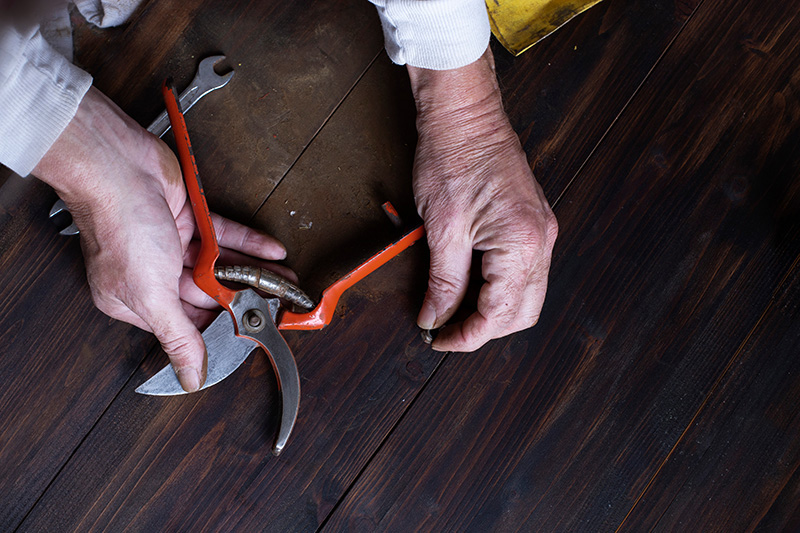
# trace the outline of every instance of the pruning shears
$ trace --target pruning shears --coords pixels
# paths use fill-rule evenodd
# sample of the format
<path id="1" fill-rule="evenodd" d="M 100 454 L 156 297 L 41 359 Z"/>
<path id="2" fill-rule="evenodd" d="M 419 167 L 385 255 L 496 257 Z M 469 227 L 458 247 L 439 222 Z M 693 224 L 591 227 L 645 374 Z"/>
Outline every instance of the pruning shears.
<path id="1" fill-rule="evenodd" d="M 196 164 L 183 114 L 175 91 L 170 80 L 165 80 L 162 90 L 169 118 L 175 137 L 179 159 L 201 241 L 200 251 L 193 272 L 193 280 L 197 286 L 225 309 L 202 334 L 208 353 L 207 379 L 202 389 L 215 385 L 236 370 L 252 351 L 259 347 L 265 349 L 275 373 L 281 399 L 281 420 L 272 451 L 276 456 L 283 450 L 296 422 L 300 398 L 300 379 L 294 356 L 279 330 L 317 330 L 330 323 L 339 299 L 346 290 L 424 236 L 424 227 L 419 226 L 386 247 L 326 289 L 316 307 L 298 288 L 266 271 L 244 267 L 217 267 L 216 263 L 220 253 L 212 220 Z M 139 393 L 162 396 L 185 394 L 170 364 L 135 390 Z M 252 289 L 234 290 L 221 284 L 217 278 L 243 282 L 271 292 L 275 297 L 263 298 Z M 281 309 L 280 296 L 291 300 L 313 310 L 303 313 Z"/>

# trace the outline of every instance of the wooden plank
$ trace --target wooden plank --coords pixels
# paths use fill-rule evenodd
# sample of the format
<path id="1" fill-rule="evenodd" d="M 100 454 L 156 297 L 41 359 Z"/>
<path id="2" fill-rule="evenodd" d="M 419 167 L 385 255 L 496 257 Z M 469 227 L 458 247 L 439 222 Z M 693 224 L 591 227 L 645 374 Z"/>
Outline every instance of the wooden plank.
<path id="1" fill-rule="evenodd" d="M 111 320 L 93 308 L 86 284 L 78 240 L 59 236 L 45 216 L 56 197 L 46 186 L 37 180 L 11 176 L 0 189 L 0 336 L 0 384 L 0 417 L 4 421 L 0 433 L 0 482 L 5 494 L 0 503 L 0 529 L 7 532 L 15 528 L 144 357 L 156 343 L 151 335 Z"/>
<path id="2" fill-rule="evenodd" d="M 237 75 L 228 87 L 207 97 L 188 114 L 192 136 L 208 194 L 212 204 L 234 218 L 247 221 L 383 46 L 374 7 L 360 0 L 320 2 L 311 5 L 274 2 L 232 3 L 163 1 L 146 3 L 126 27 L 100 31 L 77 22 L 77 61 L 95 75 L 95 83 L 144 125 L 149 123 L 162 109 L 157 88 L 164 76 L 172 73 L 180 85 L 189 83 L 199 58 L 224 50 Z M 9 177 L 0 188 L 0 312 L 2 344 L 0 363 L 0 416 L 5 423 L 0 433 L 0 484 L 7 494 L 0 503 L 0 531 L 14 530 L 149 352 L 158 345 L 152 336 L 111 320 L 94 310 L 86 283 L 78 240 L 60 237 L 46 216 L 56 196 L 38 181 Z"/>
<path id="3" fill-rule="evenodd" d="M 791 477 L 787 480 L 781 491 L 777 494 L 770 507 L 764 514 L 755 530 L 760 532 L 779 531 L 795 531 L 800 529 L 800 472 L 796 468 Z"/>
<path id="4" fill-rule="evenodd" d="M 800 253 L 800 227 L 791 183 L 800 162 L 797 147 L 798 102 L 795 82 L 799 53 L 797 6 L 772 11 L 753 1 L 729 2 L 704 1 L 557 207 L 562 236 L 554 258 L 549 296 L 540 323 L 534 329 L 494 343 L 473 356 L 450 354 L 333 514 L 323 530 L 604 531 L 616 529 L 680 437 Z"/>
<path id="5" fill-rule="evenodd" d="M 637 503 L 621 529 L 627 531 L 657 530 L 662 531 L 752 531 L 758 528 L 767 531 L 796 530 L 797 476 L 800 465 L 800 418 L 797 413 L 800 402 L 800 299 L 800 270 L 795 266 L 789 279 L 778 290 L 766 311 L 729 363 L 729 369 L 705 401 L 703 406 Z"/>
<path id="6" fill-rule="evenodd" d="M 494 47 L 497 72 L 507 112 L 527 154 L 531 167 L 551 202 L 559 198 L 604 134 L 699 4 L 701 0 L 659 1 L 633 1 L 605 0 L 569 23 L 519 57 L 513 57 L 498 45 Z"/>
<path id="7" fill-rule="evenodd" d="M 391 200 L 407 227 L 418 223 L 410 181 L 416 138 L 414 103 L 405 69 L 392 65 L 387 56 L 383 54 L 359 84 L 354 92 L 329 123 L 254 219 L 256 227 L 269 227 L 289 250 L 288 264 L 300 275 L 305 289 L 317 299 L 323 289 L 397 236 L 399 232 L 383 212 L 380 205 Z"/>
<path id="8" fill-rule="evenodd" d="M 131 391 L 166 362 L 161 354 L 148 360 L 107 412 L 24 523 L 23 531 L 52 527 L 64 530 L 170 530 L 176 527 L 257 530 L 267 523 L 273 531 L 310 530 L 323 520 L 404 410 L 404 406 L 432 371 L 439 358 L 423 344 L 413 319 L 425 282 L 425 248 L 420 246 L 403 254 L 346 295 L 332 324 L 322 332 L 288 333 L 285 337 L 295 353 L 301 375 L 302 398 L 300 417 L 288 447 L 278 459 L 270 457 L 278 401 L 271 370 L 264 354 L 252 355 L 242 369 L 212 389 L 186 398 L 150 398 L 136 395 Z M 353 118 L 365 112 L 377 122 L 397 113 L 392 98 L 381 98 L 405 72 L 392 66 L 385 60 L 360 83 L 295 168 L 305 168 L 324 154 L 331 158 L 330 141 L 351 143 Z M 397 232 L 387 218 L 373 235 L 391 236 Z M 314 193 L 335 203 L 334 187 Z M 389 138 L 401 143 L 410 132 L 398 129 Z M 359 171 L 379 177 L 364 161 Z M 387 184 L 388 196 L 407 202 Z M 310 230 L 295 230 L 301 233 L 326 227 L 317 219 Z M 404 189 L 409 185 L 397 179 L 395 186 Z M 413 151 L 413 131 L 409 144 L 407 156 Z"/>
<path id="9" fill-rule="evenodd" d="M 413 320 L 423 292 L 426 275 L 425 249 L 417 246 L 357 286 L 345 298 L 331 326 L 323 332 L 286 335 L 301 372 L 303 396 L 297 430 L 283 456 L 276 460 L 267 455 L 274 426 L 275 392 L 264 356 L 252 356 L 244 368 L 216 387 L 193 398 L 166 400 L 136 398 L 130 390 L 164 363 L 163 357 L 149 359 L 101 420 L 25 522 L 25 531 L 57 525 L 59 529 L 136 529 L 155 530 L 181 528 L 237 529 L 308 530 L 323 522 L 420 389 L 441 358 L 421 345 Z M 303 155 L 257 217 L 257 226 L 274 228 L 290 250 L 289 262 L 309 286 L 320 286 L 336 269 L 394 232 L 378 209 L 379 201 L 391 199 L 408 219 L 412 210 L 408 187 L 413 143 L 413 115 L 403 69 L 391 67 L 384 56 L 373 67 Z M 619 15 L 599 37 L 595 31 L 608 12 L 599 9 L 576 23 L 590 25 L 579 33 L 598 46 L 613 42 L 597 60 L 617 65 L 612 77 L 633 92 L 652 65 L 631 61 L 632 52 L 623 46 L 633 18 Z M 638 52 L 655 58 L 681 25 L 672 16 L 661 22 L 657 39 L 652 39 Z M 628 97 L 618 97 L 615 110 L 598 113 L 594 140 L 596 144 Z M 520 68 L 535 69 L 553 56 L 530 54 L 520 59 Z M 551 53 L 558 55 L 574 35 L 566 32 Z M 579 142 L 588 155 L 593 143 L 560 135 L 564 142 Z"/>
<path id="10" fill-rule="evenodd" d="M 550 199 L 558 199 L 698 3 L 684 1 L 677 9 L 671 1 L 649 2 L 628 2 L 609 0 L 590 10 L 524 55 L 515 58 L 493 41 L 499 82 L 503 91 L 505 107 L 526 151 L 531 166 Z M 332 273 L 342 274 L 352 265 L 346 257 L 360 257 L 386 239 L 385 220 L 378 206 L 385 200 L 393 201 L 407 221 L 416 217 L 410 194 L 410 179 L 414 145 L 413 105 L 404 72 L 386 71 L 383 89 L 375 91 L 376 98 L 387 99 L 387 104 L 377 109 L 354 113 L 349 122 L 338 121 L 339 131 L 328 133 L 326 146 L 318 148 L 298 163 L 285 183 L 279 186 L 255 218 L 256 226 L 268 228 L 285 243 L 290 251 L 288 262 L 314 292 L 331 282 Z M 379 62 L 375 69 L 385 69 Z"/>
<path id="11" fill-rule="evenodd" d="M 275 531 L 312 530 L 327 514 L 399 415 L 409 396 L 431 372 L 435 360 L 411 324 L 410 288 L 397 280 L 408 278 L 408 262 L 404 259 L 375 274 L 377 283 L 394 289 L 383 294 L 382 305 L 355 293 L 347 299 L 347 313 L 323 332 L 286 335 L 301 370 L 302 401 L 298 423 L 287 448 L 278 459 L 270 455 L 278 402 L 271 369 L 263 353 L 254 354 L 234 375 L 207 391 L 182 398 L 149 398 L 133 394 L 133 387 L 151 375 L 165 360 L 151 359 L 116 400 L 22 526 L 22 530 L 173 530 L 183 528 L 212 531 L 269 529 Z"/>

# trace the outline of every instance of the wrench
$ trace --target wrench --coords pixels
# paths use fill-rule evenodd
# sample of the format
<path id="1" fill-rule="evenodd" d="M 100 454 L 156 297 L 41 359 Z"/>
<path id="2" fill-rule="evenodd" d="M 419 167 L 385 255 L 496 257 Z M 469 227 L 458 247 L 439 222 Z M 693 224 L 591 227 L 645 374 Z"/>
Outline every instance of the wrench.
<path id="1" fill-rule="evenodd" d="M 230 81 L 234 73 L 232 71 L 222 76 L 218 75 L 214 70 L 214 65 L 225 58 L 224 54 L 205 58 L 199 64 L 196 74 L 189 87 L 180 94 L 178 98 L 183 112 L 185 113 L 204 96 L 210 92 L 223 87 Z M 168 116 L 165 109 L 146 130 L 160 138 L 171 128 Z M 60 199 L 55 202 L 50 211 L 49 216 L 51 218 L 62 212 L 68 212 L 66 204 Z M 79 230 L 74 222 L 58 233 L 65 236 L 78 234 Z"/>

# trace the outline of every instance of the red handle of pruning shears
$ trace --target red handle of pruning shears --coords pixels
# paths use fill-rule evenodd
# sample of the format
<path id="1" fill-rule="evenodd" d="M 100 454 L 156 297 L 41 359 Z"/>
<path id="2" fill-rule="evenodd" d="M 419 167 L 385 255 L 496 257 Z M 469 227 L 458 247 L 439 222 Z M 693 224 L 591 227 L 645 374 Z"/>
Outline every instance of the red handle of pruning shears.
<path id="1" fill-rule="evenodd" d="M 199 233 L 201 237 L 201 248 L 193 272 L 194 283 L 233 315 L 230 307 L 236 292 L 220 284 L 214 274 L 214 267 L 220 253 L 213 224 L 191 146 L 183 114 L 180 109 L 177 95 L 169 80 L 165 80 L 162 89 L 168 114 L 176 139 L 178 155 Z M 282 314 L 277 325 L 280 330 L 313 330 L 320 329 L 329 324 L 333 316 L 340 297 L 345 291 L 413 244 L 425 234 L 424 228 L 421 225 L 386 247 L 329 287 L 323 292 L 321 300 L 315 309 L 307 313 L 295 313 L 287 310 Z"/>
<path id="2" fill-rule="evenodd" d="M 383 249 L 349 273 L 338 280 L 323 292 L 321 300 L 315 309 L 307 313 L 297 313 L 286 311 L 281 315 L 277 327 L 282 330 L 313 330 L 320 329 L 329 324 L 334 314 L 339 299 L 345 291 L 413 244 L 425 234 L 424 226 L 419 226 Z"/>
<path id="3" fill-rule="evenodd" d="M 236 292 L 224 286 L 215 279 L 214 270 L 215 264 L 220 254 L 216 235 L 192 149 L 184 117 L 179 104 L 177 94 L 170 79 L 166 79 L 162 85 L 162 91 L 168 115 L 175 135 L 178 155 L 195 219 L 201 239 L 201 248 L 193 272 L 193 278 L 196 285 L 233 315 L 230 306 Z"/>

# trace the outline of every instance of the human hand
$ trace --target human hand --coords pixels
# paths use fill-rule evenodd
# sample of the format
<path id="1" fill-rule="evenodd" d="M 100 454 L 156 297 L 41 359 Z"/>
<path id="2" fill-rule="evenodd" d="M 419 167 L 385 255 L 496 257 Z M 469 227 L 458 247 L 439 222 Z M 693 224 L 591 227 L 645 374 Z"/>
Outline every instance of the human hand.
<path id="1" fill-rule="evenodd" d="M 440 328 L 452 317 L 464 298 L 469 281 L 473 250 L 483 251 L 481 271 L 484 282 L 480 290 L 476 311 L 461 322 L 446 326 L 435 339 L 432 348 L 443 351 L 474 351 L 489 341 L 532 326 L 537 322 L 545 298 L 551 255 L 558 231 L 556 219 L 539 185 L 534 178 L 518 139 L 504 112 L 496 79 L 491 51 L 486 52 L 475 64 L 442 72 L 408 67 L 418 111 L 417 126 L 419 135 L 414 166 L 414 190 L 417 207 L 425 225 L 431 256 L 428 290 L 418 317 L 418 325 L 424 329 Z"/>
<path id="2" fill-rule="evenodd" d="M 100 92 L 92 88 L 83 99 L 75 117 L 32 173 L 54 187 L 69 208 L 80 234 L 92 296 L 96 306 L 108 315 L 154 333 L 168 356 L 183 388 L 190 392 L 200 389 L 206 378 L 207 355 L 202 337 L 196 326 L 210 321 L 217 304 L 194 284 L 191 273 L 199 248 L 199 241 L 193 241 L 195 222 L 178 163 L 174 155 L 164 143 L 138 125 Z M 212 215 L 221 250 L 221 259 L 230 264 L 255 263 L 252 259 L 243 261 L 243 253 L 266 260 L 281 260 L 287 252 L 277 240 L 219 216 Z M 295 281 L 295 275 L 286 268 L 257 262 Z"/>

